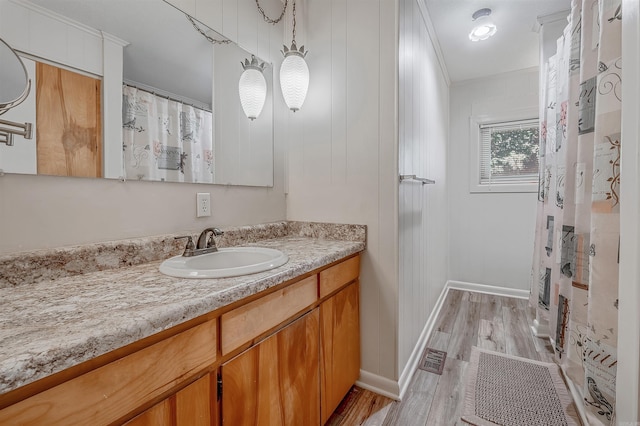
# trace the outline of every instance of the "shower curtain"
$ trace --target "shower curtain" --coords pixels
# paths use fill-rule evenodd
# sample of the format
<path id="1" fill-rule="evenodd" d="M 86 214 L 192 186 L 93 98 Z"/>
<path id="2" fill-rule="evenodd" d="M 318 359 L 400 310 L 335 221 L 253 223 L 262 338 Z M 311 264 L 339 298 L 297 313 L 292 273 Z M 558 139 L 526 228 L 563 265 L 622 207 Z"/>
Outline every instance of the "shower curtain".
<path id="1" fill-rule="evenodd" d="M 123 150 L 126 179 L 180 182 L 194 182 L 214 183 L 214 168 L 212 120 L 213 113 L 124 84 L 123 89 Z"/>
<path id="2" fill-rule="evenodd" d="M 531 298 L 537 307 L 539 317 L 548 319 L 557 361 L 582 397 L 582 402 L 590 424 L 614 424 L 617 340 L 620 183 L 621 82 L 621 0 L 573 0 L 568 25 L 557 43 L 557 52 L 544 67 L 545 84 L 541 92 L 544 115 L 541 119 L 540 156 L 540 178 Z"/>

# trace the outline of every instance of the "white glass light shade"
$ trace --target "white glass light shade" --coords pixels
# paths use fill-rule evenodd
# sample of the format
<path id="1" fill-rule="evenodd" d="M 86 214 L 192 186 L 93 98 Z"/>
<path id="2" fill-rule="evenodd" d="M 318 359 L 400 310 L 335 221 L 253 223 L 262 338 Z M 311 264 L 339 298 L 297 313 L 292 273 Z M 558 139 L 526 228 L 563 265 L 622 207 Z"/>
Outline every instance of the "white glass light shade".
<path id="1" fill-rule="evenodd" d="M 288 107 L 294 112 L 300 109 L 304 102 L 308 90 L 309 82 L 309 69 L 303 56 L 297 53 L 287 53 L 280 69 L 280 83 L 283 96 Z"/>
<path id="2" fill-rule="evenodd" d="M 238 86 L 240 99 L 243 110 L 246 116 L 251 120 L 256 119 L 262 111 L 265 102 L 267 90 L 266 81 L 263 74 L 260 70 L 253 68 L 246 68 L 240 78 Z"/>
<path id="3" fill-rule="evenodd" d="M 478 41 L 485 40 L 492 36 L 497 32 L 497 28 L 494 24 L 490 23 L 484 23 L 473 28 L 469 35 L 469 39 L 472 41 Z"/>
<path id="4" fill-rule="evenodd" d="M 473 13 L 472 18 L 473 21 L 477 21 L 478 23 L 472 30 L 469 34 L 469 39 L 472 41 L 478 41 L 485 40 L 492 36 L 496 33 L 497 29 L 496 25 L 492 23 L 490 16 L 492 12 L 490 8 L 482 8 Z"/>

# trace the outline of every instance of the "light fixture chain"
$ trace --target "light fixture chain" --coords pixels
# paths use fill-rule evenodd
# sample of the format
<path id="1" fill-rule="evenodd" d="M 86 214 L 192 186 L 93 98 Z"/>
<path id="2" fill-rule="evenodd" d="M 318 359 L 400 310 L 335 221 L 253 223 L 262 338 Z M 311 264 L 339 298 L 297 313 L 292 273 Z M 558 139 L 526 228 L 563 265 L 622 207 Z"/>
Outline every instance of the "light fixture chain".
<path id="1" fill-rule="evenodd" d="M 296 2 L 297 1 L 293 0 L 293 5 L 292 9 L 293 21 L 292 40 L 292 41 L 295 45 L 296 35 Z"/>
<path id="2" fill-rule="evenodd" d="M 259 0 L 256 0 L 256 4 L 258 8 L 259 11 L 263 17 L 264 21 L 271 24 L 275 24 L 280 22 L 284 16 L 288 4 L 288 0 L 285 0 L 284 6 L 280 15 L 277 19 L 273 19 L 268 17 L 265 12 L 261 6 L 259 2 Z M 294 11 L 295 9 L 295 0 L 294 2 Z"/>
<path id="3" fill-rule="evenodd" d="M 198 26 L 190 15 L 186 14 L 185 15 L 195 29 L 206 39 L 211 43 L 214 44 L 228 44 L 232 42 L 229 40 L 217 40 L 208 35 Z"/>

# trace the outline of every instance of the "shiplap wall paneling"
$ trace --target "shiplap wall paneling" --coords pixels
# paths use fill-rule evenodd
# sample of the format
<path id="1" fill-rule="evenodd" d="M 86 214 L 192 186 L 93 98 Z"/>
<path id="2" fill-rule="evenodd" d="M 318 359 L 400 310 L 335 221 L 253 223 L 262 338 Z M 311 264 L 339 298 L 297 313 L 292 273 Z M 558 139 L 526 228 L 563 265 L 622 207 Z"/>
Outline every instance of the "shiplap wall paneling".
<path id="1" fill-rule="evenodd" d="M 425 247 L 429 271 L 427 275 L 427 287 L 428 307 L 424 314 L 426 319 L 431 314 L 436 302 L 448 279 L 448 265 L 451 254 L 448 243 L 449 221 L 448 188 L 447 170 L 449 133 L 449 81 L 444 66 L 441 62 L 427 28 L 427 21 L 426 8 L 423 4 L 419 6 L 421 29 L 424 33 L 420 38 L 427 53 L 423 60 L 427 61 L 423 82 L 423 96 L 428 100 L 424 114 L 429 118 L 420 122 L 427 141 L 426 159 L 428 178 L 434 179 L 436 183 L 427 189 L 425 201 L 425 211 L 428 215 L 427 224 L 427 239 Z"/>
<path id="2" fill-rule="evenodd" d="M 379 276 L 380 292 L 379 296 L 381 311 L 384 315 L 380 318 L 380 336 L 385 339 L 380 344 L 381 373 L 385 374 L 393 370 L 396 378 L 399 373 L 397 369 L 397 345 L 390 344 L 389 338 L 394 338 L 397 343 L 397 315 L 399 310 L 397 289 L 398 277 L 398 186 L 398 144 L 397 121 L 397 81 L 398 39 L 397 32 L 398 6 L 395 0 L 381 0 L 379 12 L 380 33 L 379 38 L 379 51 L 381 52 L 379 60 L 378 126 L 379 139 L 378 152 L 379 164 L 376 171 L 378 194 L 378 202 L 376 238 L 378 243 L 378 258 L 385 261 L 376 269 Z M 382 366 L 382 363 L 391 363 L 395 364 L 391 367 Z M 388 57 L 394 57 L 392 62 Z"/>
<path id="3" fill-rule="evenodd" d="M 222 0 L 222 14 L 223 18 L 222 25 L 222 34 L 226 37 L 233 41 L 238 41 L 238 24 L 239 20 L 238 11 L 238 0 Z"/>
<path id="4" fill-rule="evenodd" d="M 414 174 L 418 176 L 436 180 L 436 185 L 423 185 L 417 182 L 406 181 L 400 184 L 399 221 L 399 254 L 400 258 L 399 291 L 398 370 L 402 372 L 410 360 L 427 320 L 446 281 L 447 243 L 446 193 L 445 189 L 447 124 L 448 120 L 448 87 L 419 7 L 415 0 L 402 0 L 400 4 L 399 101 L 399 168 L 401 174 Z"/>
<path id="5" fill-rule="evenodd" d="M 0 4 L 0 36 L 16 50 L 60 64 L 97 75 L 102 75 L 103 66 L 102 37 L 100 32 L 76 22 L 52 13 L 34 4 L 19 4 L 3 0 Z"/>
<path id="6" fill-rule="evenodd" d="M 237 13 L 238 19 L 242 19 L 247 25 L 237 26 L 237 44 L 249 51 L 259 56 L 258 47 L 258 42 L 259 26 L 262 27 L 263 19 L 258 10 L 255 1 L 241 1 L 237 1 Z"/>
<path id="7" fill-rule="evenodd" d="M 331 137 L 332 131 L 331 111 L 332 107 L 332 94 L 334 89 L 331 70 L 332 62 L 326 58 L 331 58 L 331 42 L 332 32 L 326 30 L 328 22 L 332 20 L 332 8 L 318 1 L 308 1 L 306 12 L 311 16 L 319 16 L 320 19 L 309 19 L 307 33 L 312 35 L 313 42 L 306 45 L 310 50 L 306 57 L 310 71 L 310 84 L 305 102 L 300 111 L 288 113 L 289 123 L 299 132 L 303 142 L 300 146 L 302 150 L 302 163 L 304 180 L 312 185 L 331 185 L 332 171 L 331 154 L 333 141 Z M 286 43 L 289 44 L 291 35 L 287 33 L 285 37 Z M 349 42 L 346 37 L 341 43 Z M 296 140 L 291 140 L 291 144 L 296 144 Z"/>
<path id="8" fill-rule="evenodd" d="M 361 288 L 362 299 L 366 306 L 365 317 L 361 318 L 365 329 L 361 339 L 363 346 L 362 368 L 383 377 L 395 378 L 397 373 L 395 367 L 397 355 L 394 343 L 396 339 L 397 278 L 387 281 L 379 272 L 390 266 L 390 260 L 381 253 L 388 241 L 384 236 L 386 227 L 394 226 L 394 224 L 380 222 L 378 210 L 383 211 L 391 205 L 389 198 L 390 194 L 382 193 L 377 178 L 380 168 L 386 168 L 384 162 L 390 160 L 381 157 L 381 146 L 391 141 L 381 141 L 379 125 L 389 118 L 379 116 L 380 94 L 393 82 L 380 80 L 381 62 L 395 60 L 392 52 L 380 48 L 380 40 L 389 33 L 382 28 L 385 19 L 391 19 L 390 15 L 380 16 L 380 8 L 384 1 L 347 1 L 346 54 L 346 128 L 347 188 L 352 194 L 360 192 L 363 209 L 373 208 L 371 212 L 363 213 L 368 227 L 369 254 L 364 263 L 366 269 Z"/>
<path id="9" fill-rule="evenodd" d="M 389 383 L 396 377 L 397 285 L 397 142 L 395 122 L 395 67 L 397 63 L 396 5 L 394 0 L 360 1 L 332 0 L 306 0 L 301 3 L 306 9 L 300 34 L 309 52 L 307 59 L 311 73 L 309 91 L 303 108 L 297 113 L 287 112 L 283 129 L 286 133 L 289 166 L 287 208 L 288 219 L 363 224 L 368 226 L 367 250 L 362 259 L 361 318 L 362 370 Z"/>
<path id="10" fill-rule="evenodd" d="M 195 0 L 195 17 L 202 22 L 219 33 L 223 33 L 223 0 Z"/>
<path id="11" fill-rule="evenodd" d="M 331 183 L 339 183 L 346 182 L 347 174 L 347 117 L 346 113 L 347 97 L 347 81 L 345 77 L 345 72 L 347 64 L 347 45 L 340 41 L 346 39 L 347 27 L 346 3 L 338 0 L 332 0 L 331 16 L 330 49 L 331 66 L 330 70 L 331 84 L 332 89 L 330 93 L 331 99 L 330 109 L 331 131 L 330 135 L 331 143 Z"/>

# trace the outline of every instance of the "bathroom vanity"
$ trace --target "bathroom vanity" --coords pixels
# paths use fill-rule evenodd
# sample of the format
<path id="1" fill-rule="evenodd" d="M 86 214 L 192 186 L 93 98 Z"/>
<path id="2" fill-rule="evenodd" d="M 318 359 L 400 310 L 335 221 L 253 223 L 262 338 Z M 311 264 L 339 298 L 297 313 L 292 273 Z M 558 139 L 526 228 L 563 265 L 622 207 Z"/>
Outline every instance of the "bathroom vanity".
<path id="1" fill-rule="evenodd" d="M 289 255 L 289 263 L 264 273 L 221 279 L 187 279 L 164 276 L 157 271 L 160 260 L 50 279 L 30 284 L 4 285 L 0 290 L 7 308 L 1 318 L 8 326 L 0 338 L 0 424 L 249 425 L 260 424 L 323 425 L 359 376 L 360 351 L 359 336 L 359 287 L 360 253 L 365 248 L 364 229 L 342 229 L 336 239 L 317 238 L 321 225 L 282 223 L 266 225 L 275 229 L 276 238 L 261 239 L 256 233 L 238 237 L 235 243 L 275 248 Z M 89 265 L 94 264 L 91 250 L 113 260 L 118 244 L 107 247 L 93 247 L 80 256 Z M 12 258 L 0 258 L 0 271 L 4 272 Z M 161 240 L 178 249 L 171 237 Z M 234 235 L 228 231 L 225 236 L 233 244 Z M 63 259 L 69 253 L 56 253 Z"/>

